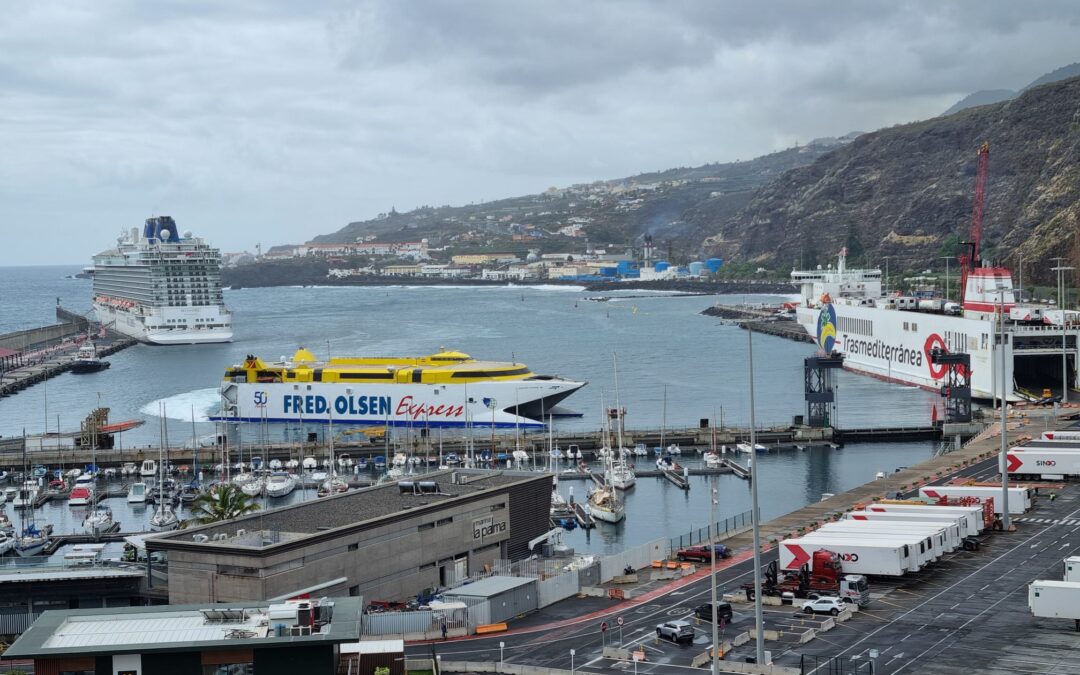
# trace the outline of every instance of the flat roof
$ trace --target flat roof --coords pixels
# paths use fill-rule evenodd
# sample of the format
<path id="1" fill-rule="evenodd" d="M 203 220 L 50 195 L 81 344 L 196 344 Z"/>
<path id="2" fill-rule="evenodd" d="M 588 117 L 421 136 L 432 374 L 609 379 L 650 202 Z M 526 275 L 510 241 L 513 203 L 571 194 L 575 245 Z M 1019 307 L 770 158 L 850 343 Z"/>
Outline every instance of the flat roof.
<path id="1" fill-rule="evenodd" d="M 464 585 L 446 592 L 442 595 L 448 598 L 467 596 L 468 597 L 479 597 L 490 598 L 513 589 L 534 583 L 535 579 L 527 577 L 493 576 L 479 581 Z"/>
<path id="2" fill-rule="evenodd" d="M 5 653 L 5 658 L 48 658 L 80 655 L 182 651 L 286 646 L 296 644 L 355 642 L 359 637 L 363 601 L 361 597 L 332 598 L 333 607 L 331 619 L 320 632 L 309 635 L 276 636 L 273 627 L 275 622 L 269 618 L 270 602 L 224 603 L 75 610 L 45 611 Z"/>
<path id="3" fill-rule="evenodd" d="M 124 564 L 113 566 L 98 565 L 90 566 L 27 565 L 15 567 L 0 567 L 0 584 L 23 583 L 46 581 L 62 581 L 96 579 L 108 579 L 127 578 L 138 579 L 146 576 L 146 565 Z"/>
<path id="4" fill-rule="evenodd" d="M 258 511 L 233 520 L 174 531 L 145 541 L 148 550 L 177 550 L 257 555 L 307 544 L 320 538 L 338 536 L 341 529 L 372 527 L 457 503 L 495 493 L 494 489 L 539 480 L 552 480 L 551 474 L 530 471 L 455 469 L 405 477 L 401 480 L 349 491 L 341 494 L 264 511 Z M 436 490 L 413 493 L 399 489 L 399 483 L 411 483 L 418 487 L 421 482 L 435 484 Z"/>

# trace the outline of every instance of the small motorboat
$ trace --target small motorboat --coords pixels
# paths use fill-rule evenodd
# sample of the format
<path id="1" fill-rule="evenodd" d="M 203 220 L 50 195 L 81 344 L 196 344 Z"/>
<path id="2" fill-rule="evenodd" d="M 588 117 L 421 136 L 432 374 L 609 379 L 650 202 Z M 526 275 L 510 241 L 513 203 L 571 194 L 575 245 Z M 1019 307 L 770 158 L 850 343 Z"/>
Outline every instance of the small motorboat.
<path id="1" fill-rule="evenodd" d="M 15 498 L 18 493 L 19 489 L 16 487 L 8 487 L 4 489 L 4 497 L 6 501 L 11 501 Z"/>
<path id="2" fill-rule="evenodd" d="M 317 460 L 313 457 L 305 457 L 302 462 L 302 466 L 304 470 L 311 471 L 317 468 L 318 464 Z"/>
<path id="3" fill-rule="evenodd" d="M 134 504 L 145 504 L 147 500 L 147 496 L 148 486 L 146 482 L 133 482 L 129 487 L 127 495 L 127 502 Z"/>
<path id="4" fill-rule="evenodd" d="M 280 471 L 283 467 L 281 460 L 275 458 L 270 460 L 269 465 L 270 470 L 275 471 Z"/>
<path id="5" fill-rule="evenodd" d="M 70 493 L 68 502 L 70 506 L 74 507 L 81 506 L 88 506 L 93 500 L 94 496 L 91 487 L 86 485 L 81 485 L 73 488 Z"/>
<path id="6" fill-rule="evenodd" d="M 284 497 L 293 492 L 296 486 L 296 482 L 291 475 L 283 471 L 276 471 L 271 474 L 266 483 L 265 488 L 267 496 L 274 498 L 279 498 Z"/>
<path id="7" fill-rule="evenodd" d="M 329 478 L 320 484 L 317 490 L 317 496 L 321 498 L 336 494 L 345 493 L 348 489 L 348 484 L 342 479 L 335 475 Z"/>
<path id="8" fill-rule="evenodd" d="M 142 462 L 139 472 L 139 475 L 144 478 L 151 478 L 157 475 L 158 469 L 156 460 L 151 459 L 147 459 Z"/>
<path id="9" fill-rule="evenodd" d="M 373 464 L 376 471 L 381 471 L 386 469 L 387 465 L 385 456 L 379 455 L 373 458 Z"/>
<path id="10" fill-rule="evenodd" d="M 294 471 L 300 467 L 300 462 L 295 459 L 289 459 L 284 465 L 287 470 Z"/>
<path id="11" fill-rule="evenodd" d="M 197 497 L 201 494 L 201 490 L 198 484 L 194 482 L 192 482 L 182 486 L 179 496 L 180 501 L 183 503 L 189 503 L 194 502 Z"/>
<path id="12" fill-rule="evenodd" d="M 121 470 L 121 475 L 125 477 L 130 476 L 136 475 L 138 471 L 135 463 L 127 462 L 122 465 Z"/>

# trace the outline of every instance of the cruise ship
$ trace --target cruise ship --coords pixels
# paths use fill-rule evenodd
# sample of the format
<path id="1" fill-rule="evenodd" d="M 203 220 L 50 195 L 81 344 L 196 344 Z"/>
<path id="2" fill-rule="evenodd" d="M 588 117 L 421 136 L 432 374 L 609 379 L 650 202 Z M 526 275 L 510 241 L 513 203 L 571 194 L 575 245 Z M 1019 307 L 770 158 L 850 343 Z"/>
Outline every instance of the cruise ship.
<path id="1" fill-rule="evenodd" d="M 444 350 L 428 356 L 412 358 L 334 358 L 320 363 L 311 351 L 301 348 L 288 360 L 270 363 L 250 354 L 243 363 L 227 368 L 220 390 L 223 412 L 212 419 L 228 422 L 300 422 L 409 427 L 490 427 L 502 428 L 543 426 L 545 419 L 568 413 L 557 405 L 586 384 L 554 376 L 538 375 L 521 363 L 478 361 L 464 353 Z"/>
<path id="2" fill-rule="evenodd" d="M 108 328 L 146 343 L 165 345 L 228 342 L 233 337 L 231 312 L 224 306 L 220 278 L 220 251 L 188 232 L 180 235 L 172 217 L 162 216 L 147 219 L 141 233 L 138 228 L 133 228 L 118 238 L 116 246 L 93 257 L 93 307 L 99 321 Z"/>
<path id="3" fill-rule="evenodd" d="M 837 267 L 791 272 L 791 280 L 800 290 L 800 300 L 795 310 L 798 321 L 826 354 L 841 353 L 845 369 L 931 390 L 941 390 L 946 383 L 947 366 L 931 363 L 931 351 L 966 352 L 970 357 L 969 380 L 973 399 L 992 399 L 1001 396 L 1001 354 L 994 349 L 1004 328 L 1005 394 L 1009 400 L 1041 399 L 1046 388 L 1060 396 L 1064 378 L 1071 390 L 1077 388 L 1077 343 L 1080 325 L 1076 312 L 1017 304 L 1010 271 L 1000 267 L 976 267 L 965 272 L 961 284 L 964 294 L 962 303 L 949 302 L 941 298 L 894 295 L 882 296 L 881 269 L 847 269 L 846 250 L 841 250 Z M 1062 372 L 1062 351 L 1067 355 L 1067 373 Z"/>

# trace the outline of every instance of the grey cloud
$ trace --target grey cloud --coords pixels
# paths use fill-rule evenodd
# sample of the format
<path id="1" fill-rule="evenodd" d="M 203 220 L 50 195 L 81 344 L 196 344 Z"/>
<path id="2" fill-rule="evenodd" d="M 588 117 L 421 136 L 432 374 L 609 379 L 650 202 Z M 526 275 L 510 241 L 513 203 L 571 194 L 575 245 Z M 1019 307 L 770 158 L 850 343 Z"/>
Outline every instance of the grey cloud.
<path id="1" fill-rule="evenodd" d="M 70 1 L 8 3 L 0 20 L 0 225 L 34 223 L 0 254 L 0 263 L 84 260 L 121 226 L 136 223 L 151 211 L 165 212 L 229 250 L 303 239 L 396 206 L 469 202 L 679 165 L 747 158 L 818 136 L 865 130 L 934 115 L 973 89 L 1022 86 L 1042 73 L 1075 60 L 1080 6 L 1070 2 L 755 2 L 600 0 L 591 2 L 397 1 L 254 2 Z M 46 251 L 31 234 L 46 227 L 73 234 Z M 98 243 L 76 232 L 102 232 Z"/>

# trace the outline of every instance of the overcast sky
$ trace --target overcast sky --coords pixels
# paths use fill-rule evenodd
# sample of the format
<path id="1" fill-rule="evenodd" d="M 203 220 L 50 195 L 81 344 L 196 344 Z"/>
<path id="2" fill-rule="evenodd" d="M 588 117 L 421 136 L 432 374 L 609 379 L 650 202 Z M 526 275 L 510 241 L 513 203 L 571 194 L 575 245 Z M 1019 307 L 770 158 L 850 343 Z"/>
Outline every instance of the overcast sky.
<path id="1" fill-rule="evenodd" d="M 486 200 L 655 169 L 748 158 L 812 139 L 935 116 L 971 90 L 1020 87 L 1045 72 L 1080 59 L 1080 2 L 948 2 L 634 2 L 629 0 L 554 2 L 387 1 L 383 2 L 7 1 L 0 22 L 0 265 L 82 263 L 113 242 L 117 233 L 153 214 L 167 214 L 228 252 L 302 241 L 389 209 Z"/>

